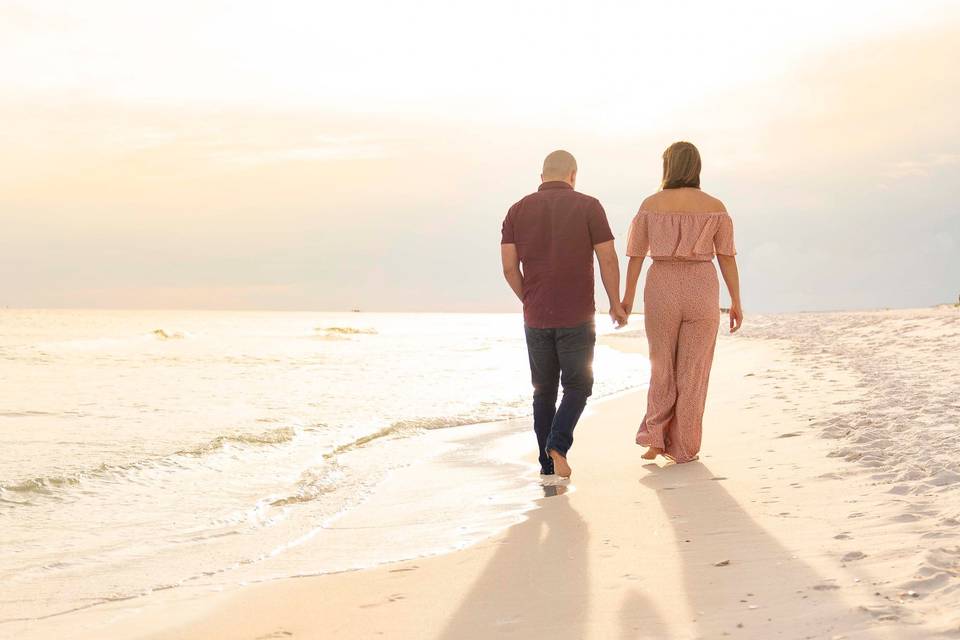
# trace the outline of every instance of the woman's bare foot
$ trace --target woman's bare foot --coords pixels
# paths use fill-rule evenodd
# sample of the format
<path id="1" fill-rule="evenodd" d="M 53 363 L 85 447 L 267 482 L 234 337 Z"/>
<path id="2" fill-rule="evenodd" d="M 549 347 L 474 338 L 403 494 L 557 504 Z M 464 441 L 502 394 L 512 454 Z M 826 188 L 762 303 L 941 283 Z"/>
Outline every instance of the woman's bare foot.
<path id="1" fill-rule="evenodd" d="M 550 450 L 548 453 L 553 460 L 555 473 L 562 478 L 569 478 L 572 472 L 566 458 L 558 452 L 554 450 Z"/>
<path id="2" fill-rule="evenodd" d="M 642 454 L 641 458 L 647 460 L 654 460 L 659 455 L 663 454 L 663 449 L 655 447 L 649 447 L 646 452 Z"/>

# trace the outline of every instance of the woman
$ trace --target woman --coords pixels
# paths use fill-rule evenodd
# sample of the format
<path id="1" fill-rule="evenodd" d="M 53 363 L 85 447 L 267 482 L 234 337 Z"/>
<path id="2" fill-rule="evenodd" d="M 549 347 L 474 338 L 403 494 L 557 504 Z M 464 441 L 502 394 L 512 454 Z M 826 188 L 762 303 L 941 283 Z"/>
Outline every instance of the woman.
<path id="1" fill-rule="evenodd" d="M 730 332 L 738 330 L 742 322 L 742 315 L 732 222 L 722 202 L 700 190 L 701 159 L 697 148 L 689 142 L 676 142 L 664 152 L 661 190 L 644 201 L 629 230 L 627 245 L 628 265 L 623 306 L 627 313 L 631 312 L 644 257 L 649 254 L 652 260 L 644 289 L 644 321 L 649 347 L 651 373 L 646 414 L 636 436 L 637 444 L 649 447 L 641 458 L 651 460 L 662 454 L 680 464 L 697 459 L 701 443 L 702 419 L 719 322 L 719 284 L 712 260 L 715 253 L 731 299 Z"/>

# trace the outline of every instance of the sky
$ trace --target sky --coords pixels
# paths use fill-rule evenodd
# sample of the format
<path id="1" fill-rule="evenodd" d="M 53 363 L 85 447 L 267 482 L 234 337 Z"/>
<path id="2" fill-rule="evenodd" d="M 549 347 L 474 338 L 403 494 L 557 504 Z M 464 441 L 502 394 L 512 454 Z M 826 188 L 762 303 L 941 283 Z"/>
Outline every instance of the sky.
<path id="1" fill-rule="evenodd" d="M 577 188 L 602 200 L 622 254 L 627 227 L 643 198 L 658 189 L 662 149 L 679 138 L 695 142 L 703 155 L 702 188 L 723 200 L 734 219 L 745 310 L 763 312 L 924 306 L 956 300 L 960 292 L 960 40 L 960 4 L 939 0 L 848 2 L 458 2 L 255 2 L 202 0 L 158 2 L 0 1 L 0 307 L 179 308 L 410 311 L 513 311 L 518 306 L 501 275 L 498 244 L 501 221 L 510 204 L 537 188 L 543 155 L 560 147 L 575 153 L 580 166 Z"/>

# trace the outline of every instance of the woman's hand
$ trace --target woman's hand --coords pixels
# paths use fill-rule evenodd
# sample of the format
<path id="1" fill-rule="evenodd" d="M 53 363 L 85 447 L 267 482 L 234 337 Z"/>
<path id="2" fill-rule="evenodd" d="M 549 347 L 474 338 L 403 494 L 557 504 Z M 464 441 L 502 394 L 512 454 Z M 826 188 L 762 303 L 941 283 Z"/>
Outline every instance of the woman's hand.
<path id="1" fill-rule="evenodd" d="M 628 316 L 632 314 L 632 308 L 634 303 L 633 300 L 629 300 L 625 298 L 621 304 L 626 315 Z"/>
<path id="2" fill-rule="evenodd" d="M 734 333 L 741 327 L 743 320 L 743 312 L 740 303 L 738 302 L 733 303 L 729 311 L 730 325 L 730 333 Z"/>
<path id="3" fill-rule="evenodd" d="M 611 305 L 609 313 L 616 329 L 619 329 L 627 325 L 628 320 L 628 315 L 624 310 L 620 303 L 615 303 Z"/>
<path id="4" fill-rule="evenodd" d="M 730 332 L 734 333 L 741 327 L 743 319 L 743 315 L 740 298 L 739 274 L 735 256 L 718 254 L 717 257 L 721 272 L 729 293 L 731 301 L 731 307 L 729 312 L 730 322 Z"/>

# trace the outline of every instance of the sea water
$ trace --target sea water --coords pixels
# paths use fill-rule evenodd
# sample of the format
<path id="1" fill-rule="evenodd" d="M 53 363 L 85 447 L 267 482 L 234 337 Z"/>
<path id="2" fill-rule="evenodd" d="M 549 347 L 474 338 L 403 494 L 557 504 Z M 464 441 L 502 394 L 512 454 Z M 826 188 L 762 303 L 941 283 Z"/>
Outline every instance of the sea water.
<path id="1" fill-rule="evenodd" d="M 521 318 L 515 314 L 401 314 L 266 312 L 7 310 L 0 314 L 0 632 L 24 623 L 198 583 L 226 586 L 245 580 L 339 570 L 349 565 L 350 543 L 338 545 L 334 554 L 286 554 L 288 550 L 356 507 L 395 469 L 430 453 L 430 435 L 438 430 L 527 416 L 530 412 L 530 386 Z M 597 345 L 595 398 L 645 384 L 647 372 L 643 359 Z M 606 316 L 598 316 L 599 334 L 610 332 Z"/>

